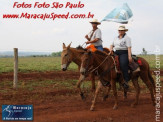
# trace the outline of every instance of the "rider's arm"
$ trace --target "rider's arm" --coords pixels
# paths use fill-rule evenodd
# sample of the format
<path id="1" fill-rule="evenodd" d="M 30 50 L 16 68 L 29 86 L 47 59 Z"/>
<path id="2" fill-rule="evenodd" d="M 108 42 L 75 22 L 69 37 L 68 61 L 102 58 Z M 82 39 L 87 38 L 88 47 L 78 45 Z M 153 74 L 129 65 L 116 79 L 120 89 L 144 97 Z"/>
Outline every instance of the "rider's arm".
<path id="1" fill-rule="evenodd" d="M 94 43 L 98 41 L 100 39 L 98 38 L 95 39 L 91 41 L 90 42 L 90 43 Z"/>
<path id="2" fill-rule="evenodd" d="M 89 42 L 90 40 L 90 39 L 87 34 L 85 37 Z"/>
<path id="3" fill-rule="evenodd" d="M 110 52 L 114 51 L 113 50 L 113 45 L 110 45 Z"/>
<path id="4" fill-rule="evenodd" d="M 110 45 L 110 50 L 109 55 L 112 55 L 113 53 L 113 45 Z"/>
<path id="5" fill-rule="evenodd" d="M 130 64 L 132 61 L 132 56 L 131 58 L 132 53 L 131 48 L 132 47 L 131 42 L 131 38 L 127 37 L 126 38 L 126 45 L 128 48 L 128 59 Z"/>
<path id="6" fill-rule="evenodd" d="M 98 41 L 100 39 L 98 38 L 95 39 L 91 41 L 86 42 L 87 44 L 92 43 L 94 43 Z"/>
<path id="7" fill-rule="evenodd" d="M 101 31 L 102 30 L 98 29 L 94 32 L 94 36 L 95 38 L 94 39 L 88 42 L 86 42 L 87 44 L 91 43 L 95 43 L 100 40 L 101 40 Z"/>
<path id="8" fill-rule="evenodd" d="M 131 53 L 132 55 L 131 51 L 131 47 L 128 47 L 128 57 L 130 64 L 132 61 L 132 60 Z"/>

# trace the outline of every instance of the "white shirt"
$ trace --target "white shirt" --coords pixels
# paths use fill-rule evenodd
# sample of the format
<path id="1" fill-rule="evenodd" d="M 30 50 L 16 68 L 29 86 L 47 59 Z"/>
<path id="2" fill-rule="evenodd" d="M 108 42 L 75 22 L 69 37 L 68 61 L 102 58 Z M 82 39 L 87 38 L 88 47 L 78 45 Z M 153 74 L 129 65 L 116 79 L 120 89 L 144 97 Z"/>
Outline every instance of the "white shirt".
<path id="1" fill-rule="evenodd" d="M 102 36 L 101 31 L 98 27 L 98 29 L 96 29 L 93 35 L 90 40 L 91 41 L 97 38 L 99 39 L 97 42 L 93 43 L 92 44 L 96 46 L 101 46 L 102 44 Z M 88 33 L 88 37 L 90 38 L 90 37 L 93 32 L 93 30 Z"/>
<path id="2" fill-rule="evenodd" d="M 119 37 L 116 37 L 112 43 L 111 45 L 113 45 L 115 50 L 128 50 L 128 46 L 129 47 L 133 46 L 131 44 L 131 38 L 126 35 L 124 37 L 120 39 Z"/>

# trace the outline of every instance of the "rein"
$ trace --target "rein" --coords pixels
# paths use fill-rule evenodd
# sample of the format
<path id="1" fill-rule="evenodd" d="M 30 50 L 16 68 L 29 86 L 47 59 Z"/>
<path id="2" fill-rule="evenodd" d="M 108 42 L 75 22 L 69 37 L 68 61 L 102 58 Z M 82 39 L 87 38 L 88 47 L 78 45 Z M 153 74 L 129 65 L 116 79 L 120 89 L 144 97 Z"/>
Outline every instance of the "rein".
<path id="1" fill-rule="evenodd" d="M 115 61 L 112 55 L 111 57 L 113 61 L 113 64 L 111 64 L 110 68 L 106 70 L 99 74 L 99 78 L 103 86 L 110 86 L 110 82 L 109 81 L 104 79 L 104 76 L 108 73 L 113 69 L 115 68 L 115 71 L 117 71 Z M 91 67 L 87 72 L 88 66 L 89 62 L 90 64 L 90 60 L 92 55 L 91 55 L 88 60 L 88 64 L 87 63 L 86 71 L 87 73 L 86 74 L 90 72 L 91 73 L 95 71 L 107 60 L 110 55 L 107 55 L 107 57 L 105 57 L 105 59 L 95 68 L 91 70 Z"/>
<path id="2" fill-rule="evenodd" d="M 106 55 L 108 56 L 102 61 L 104 62 L 102 62 L 95 68 L 90 71 L 87 72 L 91 72 L 91 73 L 98 69 L 107 59 L 110 55 Z M 111 56 L 114 62 L 114 66 L 115 65 L 115 61 L 113 57 Z M 90 70 L 90 69 L 89 68 L 89 70 Z"/>

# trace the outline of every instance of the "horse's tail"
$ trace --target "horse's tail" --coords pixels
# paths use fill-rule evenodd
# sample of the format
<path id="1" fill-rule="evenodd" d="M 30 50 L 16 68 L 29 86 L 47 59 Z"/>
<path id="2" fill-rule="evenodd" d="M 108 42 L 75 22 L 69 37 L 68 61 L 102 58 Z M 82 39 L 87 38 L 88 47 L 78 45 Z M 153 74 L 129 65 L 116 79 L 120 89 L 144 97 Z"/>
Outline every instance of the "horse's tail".
<path id="1" fill-rule="evenodd" d="M 150 69 L 149 67 L 148 69 L 148 76 L 152 84 L 154 92 L 155 94 L 155 90 L 156 86 L 155 88 L 155 82 L 151 74 Z"/>

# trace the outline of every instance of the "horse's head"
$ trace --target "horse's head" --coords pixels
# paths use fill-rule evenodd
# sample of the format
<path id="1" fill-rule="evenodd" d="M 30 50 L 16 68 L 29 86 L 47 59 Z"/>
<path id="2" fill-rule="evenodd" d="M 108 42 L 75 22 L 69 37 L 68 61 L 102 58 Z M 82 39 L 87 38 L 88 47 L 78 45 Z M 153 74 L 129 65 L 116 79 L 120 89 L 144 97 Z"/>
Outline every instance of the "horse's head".
<path id="1" fill-rule="evenodd" d="M 93 56 L 92 52 L 89 51 L 89 52 L 84 53 L 82 57 L 81 58 L 81 64 L 80 73 L 83 75 L 87 75 L 85 74 L 90 71 L 88 70 L 92 67 L 93 63 Z"/>
<path id="2" fill-rule="evenodd" d="M 71 62 L 72 60 L 72 54 L 70 49 L 71 43 L 66 47 L 66 46 L 63 42 L 63 50 L 61 54 L 61 68 L 64 72 L 65 70 L 66 72 L 67 68 Z"/>

